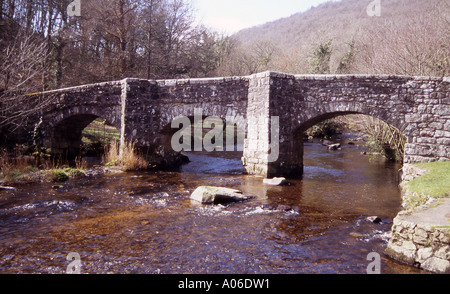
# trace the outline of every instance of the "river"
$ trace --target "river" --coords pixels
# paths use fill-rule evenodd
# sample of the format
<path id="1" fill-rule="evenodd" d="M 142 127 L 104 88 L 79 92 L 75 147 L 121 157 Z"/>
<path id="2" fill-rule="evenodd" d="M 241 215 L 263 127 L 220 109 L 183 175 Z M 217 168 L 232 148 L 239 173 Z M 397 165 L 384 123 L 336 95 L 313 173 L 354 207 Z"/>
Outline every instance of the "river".
<path id="1" fill-rule="evenodd" d="M 381 273 L 386 274 L 424 273 L 417 269 L 397 263 L 384 256 L 393 219 L 401 209 L 401 198 L 398 186 L 398 165 L 361 155 L 362 147 L 346 145 L 339 151 L 329 151 L 321 144 L 305 143 L 305 173 L 303 179 L 290 181 L 291 186 L 273 187 L 262 184 L 262 178 L 243 174 L 240 159 L 242 153 L 232 152 L 187 154 L 192 161 L 177 172 L 141 172 L 109 174 L 69 181 L 56 190 L 50 183 L 25 185 L 14 191 L 0 191 L 0 273 L 66 273 L 70 261 L 66 260 L 69 253 L 76 252 L 80 258 L 81 273 L 101 274 L 105 273 L 170 274 L 320 274 L 339 273 L 364 274 L 370 262 L 366 259 L 372 251 L 381 254 Z M 200 184 L 235 188 L 256 197 L 249 201 L 228 206 L 206 206 L 191 202 L 189 196 Z M 286 205 L 297 208 L 288 212 L 268 209 L 278 205 Z M 382 218 L 382 224 L 375 224 L 367 220 L 370 215 Z"/>

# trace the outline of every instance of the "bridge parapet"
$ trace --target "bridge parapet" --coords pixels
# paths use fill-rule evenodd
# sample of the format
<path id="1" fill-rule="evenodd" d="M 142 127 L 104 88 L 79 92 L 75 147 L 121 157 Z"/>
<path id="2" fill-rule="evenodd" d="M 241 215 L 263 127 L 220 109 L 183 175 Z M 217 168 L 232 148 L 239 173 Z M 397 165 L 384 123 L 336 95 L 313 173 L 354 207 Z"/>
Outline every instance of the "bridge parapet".
<path id="1" fill-rule="evenodd" d="M 60 153 L 68 151 L 74 153 L 81 140 L 81 130 L 96 117 L 102 117 L 121 131 L 121 141 L 135 141 L 138 146 L 147 147 L 155 150 L 161 147 L 169 148 L 170 137 L 176 130 L 171 129 L 171 122 L 178 116 L 193 117 L 197 109 L 201 109 L 203 115 L 230 118 L 245 126 L 247 134 L 243 157 L 244 168 L 248 173 L 262 175 L 267 177 L 283 175 L 294 178 L 302 174 L 303 166 L 303 148 L 302 133 L 315 124 L 327 119 L 346 114 L 366 114 L 380 119 L 394 126 L 406 136 L 405 163 L 411 163 L 450 160 L 450 78 L 364 75 L 293 75 L 271 72 L 266 72 L 248 76 L 201 79 L 157 80 L 126 79 L 119 81 L 69 88 L 41 93 L 52 96 L 52 103 L 42 110 L 45 145 Z"/>

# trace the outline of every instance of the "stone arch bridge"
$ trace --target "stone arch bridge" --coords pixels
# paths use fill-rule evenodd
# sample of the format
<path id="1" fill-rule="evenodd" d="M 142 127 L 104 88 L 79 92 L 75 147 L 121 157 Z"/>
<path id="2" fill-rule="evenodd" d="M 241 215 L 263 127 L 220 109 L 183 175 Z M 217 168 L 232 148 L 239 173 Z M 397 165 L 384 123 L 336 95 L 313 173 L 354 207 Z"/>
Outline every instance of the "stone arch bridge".
<path id="1" fill-rule="evenodd" d="M 244 146 L 243 164 L 247 173 L 271 177 L 276 176 L 297 177 L 303 173 L 303 143 L 299 134 L 320 121 L 344 114 L 364 114 L 378 118 L 394 126 L 406 135 L 405 163 L 412 163 L 450 160 L 450 78 L 397 76 L 353 75 L 293 75 L 271 72 L 265 72 L 249 76 L 199 79 L 167 80 L 148 80 L 132 79 L 68 88 L 40 93 L 53 101 L 42 112 L 43 143 L 55 153 L 78 154 L 82 130 L 96 118 L 101 117 L 120 130 L 121 142 L 135 141 L 137 146 L 149 148 L 154 151 L 163 146 L 167 147 L 168 138 L 171 134 L 168 130 L 173 119 L 179 116 L 193 117 L 195 109 L 202 108 L 203 115 L 235 119 L 238 124 L 245 123 L 247 134 Z M 278 132 L 275 137 L 279 142 L 279 155 L 274 161 L 270 159 L 273 133 Z M 272 128 L 273 117 L 278 117 L 279 129 Z"/>

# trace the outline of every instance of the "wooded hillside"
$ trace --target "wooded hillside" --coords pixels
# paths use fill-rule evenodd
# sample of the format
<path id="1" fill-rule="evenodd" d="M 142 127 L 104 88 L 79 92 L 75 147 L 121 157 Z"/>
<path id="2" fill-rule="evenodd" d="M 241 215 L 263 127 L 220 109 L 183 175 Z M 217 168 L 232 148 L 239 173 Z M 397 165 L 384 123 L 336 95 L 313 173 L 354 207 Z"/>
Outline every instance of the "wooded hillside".
<path id="1" fill-rule="evenodd" d="M 349 73 L 422 75 L 445 76 L 450 74 L 450 22 L 450 2 L 446 0 L 381 0 L 381 16 L 370 17 L 367 13 L 367 7 L 373 0 L 342 0 L 337 2 L 328 2 L 313 8 L 303 13 L 298 13 L 286 18 L 241 31 L 233 36 L 235 48 L 219 71 L 223 75 L 240 75 L 262 71 L 267 69 L 291 73 Z"/>

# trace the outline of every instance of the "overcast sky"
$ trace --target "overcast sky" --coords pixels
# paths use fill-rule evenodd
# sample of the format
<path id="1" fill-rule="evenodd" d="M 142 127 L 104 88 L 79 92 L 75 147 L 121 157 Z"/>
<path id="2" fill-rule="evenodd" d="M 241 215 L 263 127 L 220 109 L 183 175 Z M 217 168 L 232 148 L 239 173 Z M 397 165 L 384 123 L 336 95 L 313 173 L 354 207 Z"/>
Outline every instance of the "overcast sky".
<path id="1" fill-rule="evenodd" d="M 331 0 L 192 0 L 192 3 L 197 12 L 200 22 L 213 29 L 223 33 L 230 34 L 234 33 L 244 28 L 251 27 L 285 17 L 288 17 L 296 13 L 305 11 L 312 7 Z"/>

